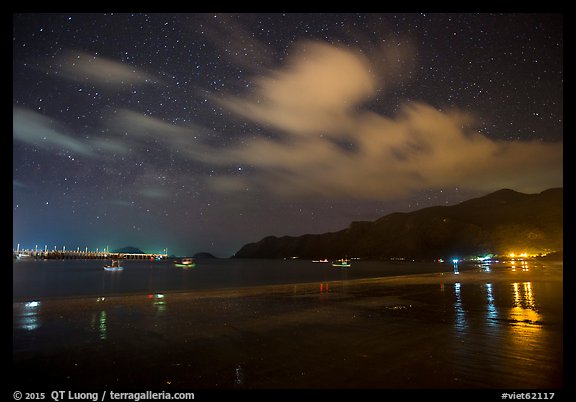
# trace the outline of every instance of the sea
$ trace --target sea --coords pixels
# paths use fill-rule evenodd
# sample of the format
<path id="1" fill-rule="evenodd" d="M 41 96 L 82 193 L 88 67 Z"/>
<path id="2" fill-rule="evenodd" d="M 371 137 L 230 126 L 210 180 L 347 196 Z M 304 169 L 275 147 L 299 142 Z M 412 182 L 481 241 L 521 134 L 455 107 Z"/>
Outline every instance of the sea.
<path id="1" fill-rule="evenodd" d="M 205 401 L 203 390 L 226 389 L 308 390 L 319 389 L 426 390 L 428 398 L 431 390 L 472 390 L 486 400 L 501 400 L 504 395 L 529 394 L 531 399 L 562 400 L 564 381 L 563 263 L 532 260 L 492 262 L 353 261 L 350 268 L 333 267 L 329 264 L 301 260 L 199 259 L 195 268 L 178 268 L 170 261 L 123 260 L 124 271 L 115 272 L 104 271 L 105 260 L 31 260 L 13 260 L 13 365 L 10 371 L 12 391 L 101 390 L 100 397 L 108 390 L 192 390 Z M 270 394 L 250 394 L 251 400 L 258 395 L 269 400 Z"/>
<path id="2" fill-rule="evenodd" d="M 110 272 L 102 268 L 110 261 L 86 259 L 36 260 L 31 258 L 13 261 L 13 299 L 18 300 L 39 298 L 101 296 L 201 290 L 212 290 L 269 285 L 279 285 L 386 277 L 390 276 L 454 271 L 455 267 L 453 263 L 398 261 L 372 261 L 352 260 L 352 267 L 334 267 L 329 263 L 319 263 L 308 260 L 254 259 L 207 259 L 197 260 L 194 268 L 184 268 L 176 267 L 172 260 L 153 261 L 139 260 L 123 260 L 124 271 Z M 455 268 L 460 270 L 475 269 L 479 264 L 460 264 Z"/>

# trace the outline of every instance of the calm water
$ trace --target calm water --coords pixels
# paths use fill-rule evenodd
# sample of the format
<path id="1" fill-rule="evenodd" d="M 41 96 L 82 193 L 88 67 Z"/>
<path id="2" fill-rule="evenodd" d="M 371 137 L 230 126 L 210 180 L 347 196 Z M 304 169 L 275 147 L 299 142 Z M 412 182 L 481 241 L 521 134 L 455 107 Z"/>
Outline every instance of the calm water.
<path id="1" fill-rule="evenodd" d="M 323 264 L 300 261 L 209 260 L 190 270 L 175 269 L 171 264 L 127 261 L 123 273 L 104 272 L 101 261 L 15 261 L 13 306 L 13 351 L 12 384 L 19 389 L 30 389 L 40 384 L 51 389 L 179 389 L 248 388 L 297 389 L 316 388 L 531 389 L 560 390 L 563 386 L 563 265 L 528 262 L 459 266 L 459 275 L 455 275 L 452 264 L 436 264 L 357 262 L 345 271 Z M 293 283 L 273 288 L 256 287 L 248 291 L 180 292 L 197 289 L 222 289 L 257 285 Z M 446 274 L 400 278 L 393 275 L 439 272 Z M 328 281 L 389 276 L 377 281 Z M 58 299 L 47 296 L 91 296 Z M 120 293 L 132 295 L 100 297 Z"/>
<path id="2" fill-rule="evenodd" d="M 123 261 L 124 270 L 120 272 L 110 272 L 103 270 L 106 260 L 15 260 L 13 264 L 13 299 L 25 299 L 47 297 L 60 297 L 162 292 L 241 287 L 262 285 L 299 283 L 366 278 L 399 275 L 449 271 L 453 269 L 452 264 L 426 263 L 354 261 L 351 269 L 333 267 L 329 264 L 306 261 L 219 259 L 197 261 L 196 268 L 184 269 L 176 267 L 169 261 L 159 262 L 128 260 Z"/>

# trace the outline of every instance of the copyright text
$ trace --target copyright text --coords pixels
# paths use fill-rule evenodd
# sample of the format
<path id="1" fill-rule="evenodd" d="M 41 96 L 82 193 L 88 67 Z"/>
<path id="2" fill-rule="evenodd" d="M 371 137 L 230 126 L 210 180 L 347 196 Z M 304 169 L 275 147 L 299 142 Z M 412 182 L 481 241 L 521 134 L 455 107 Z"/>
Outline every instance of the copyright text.
<path id="1" fill-rule="evenodd" d="M 124 400 L 138 402 L 142 400 L 194 400 L 195 396 L 193 392 L 186 392 L 172 393 L 164 391 L 158 392 L 149 391 L 141 392 L 118 392 L 112 391 L 90 392 L 62 391 L 55 390 L 50 392 L 25 392 L 17 391 L 13 392 L 13 400 L 17 401 L 24 400 L 43 400 L 50 399 L 55 402 L 66 401 L 87 401 L 98 402 Z"/>

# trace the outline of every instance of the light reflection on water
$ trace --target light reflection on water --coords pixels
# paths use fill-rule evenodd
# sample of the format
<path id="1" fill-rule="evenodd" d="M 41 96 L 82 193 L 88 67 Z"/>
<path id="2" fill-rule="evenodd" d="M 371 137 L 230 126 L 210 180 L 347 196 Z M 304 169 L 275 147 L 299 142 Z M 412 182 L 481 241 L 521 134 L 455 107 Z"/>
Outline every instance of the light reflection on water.
<path id="1" fill-rule="evenodd" d="M 520 261 L 513 260 L 510 262 L 511 266 L 511 270 L 514 271 L 521 271 L 528 272 L 530 267 L 528 261 L 524 260 L 518 260 Z"/>
<path id="2" fill-rule="evenodd" d="M 106 310 L 103 305 L 101 310 L 93 312 L 91 315 L 90 328 L 93 333 L 97 334 L 99 339 L 105 341 L 107 338 L 107 315 Z M 97 303 L 101 303 L 106 299 L 103 297 L 96 299 Z"/>
<path id="3" fill-rule="evenodd" d="M 493 293 L 492 284 L 490 283 L 486 283 L 485 286 L 486 291 L 487 295 L 487 318 L 491 321 L 488 321 L 488 325 L 495 325 L 494 319 L 495 321 L 498 317 L 498 312 L 496 308 Z"/>
<path id="4" fill-rule="evenodd" d="M 157 317 L 163 314 L 166 310 L 166 304 L 165 299 L 163 294 L 155 294 L 153 298 L 153 305 L 155 309 Z"/>
<path id="5" fill-rule="evenodd" d="M 516 282 L 512 284 L 513 300 L 513 304 L 508 313 L 508 320 L 511 324 L 510 328 L 511 332 L 510 341 L 515 348 L 531 355 L 538 356 L 540 361 L 546 358 L 542 353 L 540 345 L 544 342 L 546 335 L 544 331 L 542 315 L 538 310 L 536 295 L 531 282 Z"/>
<path id="6" fill-rule="evenodd" d="M 239 364 L 237 364 L 235 370 L 235 377 L 234 381 L 235 385 L 236 385 L 240 386 L 244 384 L 244 373 L 241 365 Z"/>
<path id="7" fill-rule="evenodd" d="M 20 317 L 20 321 L 19 326 L 24 329 L 28 331 L 34 331 L 40 327 L 40 319 L 39 321 L 41 302 L 37 301 L 31 301 L 23 304 L 23 311 Z"/>
<path id="8" fill-rule="evenodd" d="M 517 333 L 525 335 L 533 335 L 532 333 L 537 331 L 540 329 L 541 319 L 541 315 L 538 311 L 533 287 L 531 282 L 526 282 L 520 283 L 516 282 L 512 284 L 514 301 L 508 317 L 510 321 L 515 323 L 515 327 L 518 328 Z"/>
<path id="9" fill-rule="evenodd" d="M 100 310 L 99 321 L 99 336 L 101 340 L 106 340 L 107 338 L 107 318 L 106 311 L 102 310 L 101 312 Z"/>
<path id="10" fill-rule="evenodd" d="M 486 313 L 484 323 L 492 331 L 506 327 L 510 330 L 510 338 L 515 342 L 524 342 L 528 339 L 536 341 L 535 337 L 542 331 L 542 316 L 538 309 L 537 296 L 532 282 L 515 282 L 508 285 L 508 291 L 499 295 L 507 295 L 507 299 L 500 298 L 496 300 L 494 285 L 490 283 L 483 284 L 484 303 Z M 470 320 L 478 318 L 475 313 L 467 308 L 467 304 L 463 299 L 473 298 L 474 289 L 467 287 L 463 290 L 461 282 L 455 282 L 454 287 L 454 301 L 453 305 L 454 317 L 454 329 L 458 335 L 470 335 Z M 441 286 L 441 291 L 444 292 L 444 286 Z"/>
<path id="11" fill-rule="evenodd" d="M 224 350 L 240 350 L 248 344 L 270 343 L 261 355 L 271 361 L 292 353 L 278 354 L 266 336 L 270 333 L 279 334 L 292 341 L 296 321 L 302 333 L 325 338 L 320 328 L 326 327 L 329 332 L 327 339 L 337 345 L 343 344 L 329 325 L 339 325 L 341 317 L 347 318 L 352 306 L 356 325 L 365 330 L 367 341 L 371 341 L 374 328 L 384 336 L 390 336 L 391 343 L 374 342 L 374 356 L 393 355 L 398 348 L 394 342 L 409 342 L 411 334 L 420 334 L 430 326 L 430 344 L 413 353 L 415 367 L 425 374 L 427 379 L 433 378 L 448 386 L 488 387 L 513 386 L 520 384 L 546 386 L 558 384 L 559 362 L 558 352 L 561 348 L 561 337 L 556 336 L 558 316 L 551 314 L 550 306 L 557 306 L 557 283 L 543 281 L 519 272 L 512 274 L 509 265 L 501 268 L 492 264 L 492 273 L 485 274 L 487 267 L 471 278 L 463 268 L 458 276 L 438 275 L 439 282 L 406 288 L 420 302 L 406 314 L 395 310 L 392 316 L 385 310 L 367 317 L 357 312 L 374 312 L 372 305 L 356 303 L 357 288 L 351 284 L 320 281 L 308 288 L 298 285 L 286 286 L 287 290 L 261 297 L 252 298 L 244 305 L 244 299 L 232 300 L 225 298 L 201 299 L 187 305 L 178 294 L 148 292 L 132 296 L 129 304 L 116 297 L 95 297 L 78 304 L 79 310 L 55 308 L 66 305 L 49 301 L 14 303 L 17 350 L 59 348 L 64 334 L 70 334 L 66 344 L 85 344 L 87 329 L 90 340 L 98 345 L 98 350 L 113 351 L 116 345 L 127 345 L 136 337 L 152 347 L 170 342 L 184 347 L 191 356 L 197 342 L 189 341 L 211 334 L 208 343 L 223 338 Z M 281 376 L 291 373 L 292 366 L 269 368 L 266 364 L 245 358 L 244 352 L 232 353 L 222 365 L 231 387 L 250 387 L 260 369 Z M 382 301 L 391 296 L 396 297 L 396 286 L 383 289 L 374 288 L 371 297 L 382 296 Z M 305 349 L 312 356 L 320 348 L 304 349 L 317 342 L 304 341 L 292 350 Z M 511 280 L 502 282 L 496 275 L 499 269 L 506 270 Z M 329 342 L 320 356 L 332 356 L 333 348 Z M 212 313 L 222 313 L 228 325 L 215 324 L 219 317 Z M 180 355 L 175 354 L 168 364 L 181 364 Z M 286 297 L 292 295 L 301 296 L 293 303 L 286 303 Z M 413 386 L 413 382 L 405 383 L 399 376 L 394 384 Z M 357 356 L 371 356 L 360 345 Z M 308 364 L 317 359 L 301 360 L 302 368 Z M 348 349 L 344 348 L 340 357 L 349 357 Z M 289 317 L 286 322 L 268 318 Z M 326 378 L 331 378 L 336 370 L 330 369 Z M 361 296 L 371 293 L 363 288 Z M 387 332 L 392 324 L 396 332 Z M 248 332 L 259 338 L 247 338 Z M 254 313 L 246 314 L 248 306 Z M 402 289 L 397 294 L 406 295 Z"/>
<path id="12" fill-rule="evenodd" d="M 535 280 L 520 280 L 511 282 L 470 283 L 463 281 L 444 285 L 445 289 L 440 291 L 449 303 L 451 315 L 451 337 L 452 343 L 446 350 L 456 378 L 470 387 L 499 386 L 505 384 L 527 384 L 534 387 L 560 383 L 562 370 L 562 337 L 557 332 L 562 319 L 557 313 L 557 303 L 562 300 L 555 290 L 558 285 Z M 489 377 L 478 376 L 478 370 L 490 370 L 493 374 Z"/>
<path id="13" fill-rule="evenodd" d="M 455 323 L 455 327 L 458 332 L 465 331 L 467 328 L 467 322 L 465 310 L 464 310 L 461 297 L 461 284 L 458 282 L 454 284 L 454 289 L 456 301 L 455 302 L 454 307 L 456 314 Z"/>

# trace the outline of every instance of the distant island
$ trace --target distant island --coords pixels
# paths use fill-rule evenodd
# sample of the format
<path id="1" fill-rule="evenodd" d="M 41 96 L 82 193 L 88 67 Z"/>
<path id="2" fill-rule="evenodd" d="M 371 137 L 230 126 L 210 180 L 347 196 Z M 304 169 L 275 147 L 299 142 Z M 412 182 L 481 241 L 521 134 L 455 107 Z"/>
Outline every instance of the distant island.
<path id="1" fill-rule="evenodd" d="M 554 188 L 535 194 L 526 194 L 507 189 L 500 190 L 482 197 L 476 198 L 451 206 L 435 206 L 408 213 L 392 213 L 374 221 L 352 222 L 349 227 L 341 231 L 321 234 L 308 234 L 300 236 L 267 237 L 255 243 L 246 244 L 235 254 L 233 258 L 281 258 L 296 257 L 306 259 L 354 257 L 373 259 L 404 258 L 431 259 L 491 254 L 504 255 L 516 252 L 534 256 L 563 251 L 563 188 Z"/>
<path id="2" fill-rule="evenodd" d="M 146 253 L 138 248 L 130 246 L 127 246 L 122 248 L 111 251 L 111 253 L 116 253 L 135 254 L 146 254 Z"/>

